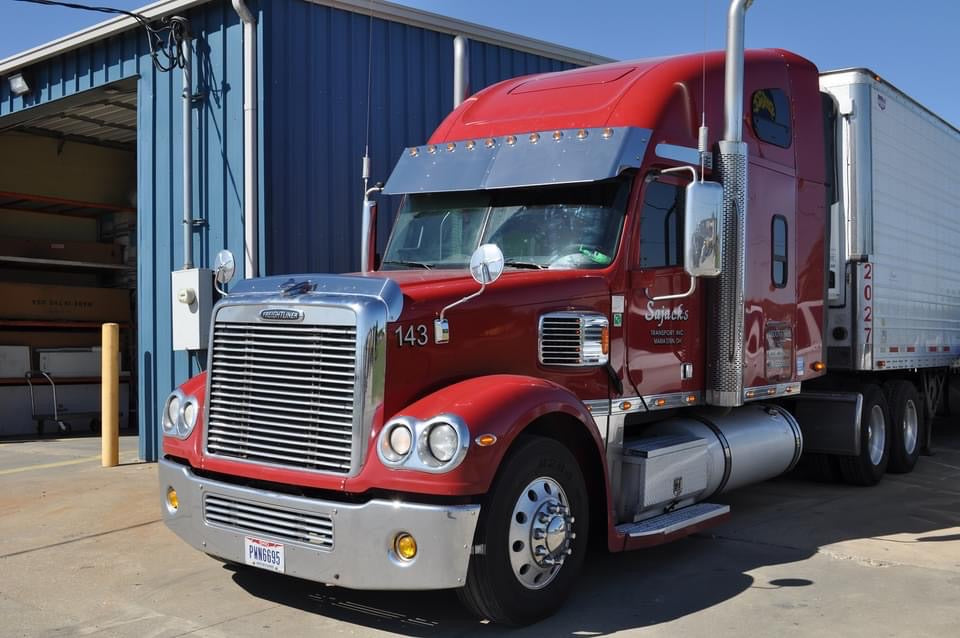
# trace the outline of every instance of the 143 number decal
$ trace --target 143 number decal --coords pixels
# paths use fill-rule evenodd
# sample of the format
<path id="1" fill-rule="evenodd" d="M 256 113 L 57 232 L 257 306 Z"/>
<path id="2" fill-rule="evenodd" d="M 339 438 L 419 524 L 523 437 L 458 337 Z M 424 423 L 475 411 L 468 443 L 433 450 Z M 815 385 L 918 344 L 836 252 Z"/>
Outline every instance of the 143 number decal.
<path id="1" fill-rule="evenodd" d="M 422 324 L 416 325 L 409 325 L 405 330 L 403 326 L 397 326 L 395 332 L 398 342 L 398 347 L 409 346 L 425 346 L 428 342 L 428 329 L 426 325 Z"/>

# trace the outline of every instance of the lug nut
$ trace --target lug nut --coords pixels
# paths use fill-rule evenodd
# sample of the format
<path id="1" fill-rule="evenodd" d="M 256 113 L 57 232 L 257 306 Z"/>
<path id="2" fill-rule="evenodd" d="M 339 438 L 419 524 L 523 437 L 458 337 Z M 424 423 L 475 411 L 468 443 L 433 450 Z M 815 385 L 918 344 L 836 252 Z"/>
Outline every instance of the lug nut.
<path id="1" fill-rule="evenodd" d="M 541 513 L 538 518 L 538 519 L 540 523 L 545 525 L 546 524 L 550 521 L 550 517 L 549 515 L 545 513 Z"/>
<path id="2" fill-rule="evenodd" d="M 534 530 L 533 537 L 536 540 L 542 540 L 545 536 L 545 531 L 539 528 Z"/>
<path id="3" fill-rule="evenodd" d="M 546 556 L 548 553 L 547 549 L 543 546 L 542 545 L 537 547 L 536 548 L 534 552 L 536 556 L 541 558 Z"/>
<path id="4" fill-rule="evenodd" d="M 575 532 L 571 532 L 569 535 L 569 539 L 572 540 L 576 538 L 576 534 Z"/>
<path id="5" fill-rule="evenodd" d="M 568 555 L 572 555 L 573 551 L 572 548 L 568 548 L 565 550 L 565 554 Z"/>

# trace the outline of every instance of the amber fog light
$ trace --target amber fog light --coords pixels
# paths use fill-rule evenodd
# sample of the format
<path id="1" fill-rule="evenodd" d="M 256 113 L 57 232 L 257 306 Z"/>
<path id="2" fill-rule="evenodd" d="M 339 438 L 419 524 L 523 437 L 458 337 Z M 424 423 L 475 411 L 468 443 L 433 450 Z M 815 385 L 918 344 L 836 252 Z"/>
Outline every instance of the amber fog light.
<path id="1" fill-rule="evenodd" d="M 405 560 L 412 560 L 417 555 L 417 545 L 416 541 L 412 535 L 406 532 L 402 532 L 397 534 L 394 540 L 394 549 L 397 556 Z"/>
<path id="2" fill-rule="evenodd" d="M 176 490 L 172 487 L 168 487 L 166 494 L 166 504 L 168 509 L 171 513 L 175 513 L 179 508 L 179 503 L 178 496 Z"/>

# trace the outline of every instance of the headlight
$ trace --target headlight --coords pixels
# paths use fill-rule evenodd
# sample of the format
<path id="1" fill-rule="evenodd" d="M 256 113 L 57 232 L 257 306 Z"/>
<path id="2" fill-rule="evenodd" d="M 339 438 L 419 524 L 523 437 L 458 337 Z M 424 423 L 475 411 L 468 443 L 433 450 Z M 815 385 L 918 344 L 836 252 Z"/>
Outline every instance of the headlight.
<path id="1" fill-rule="evenodd" d="M 381 433 L 378 447 L 381 459 L 389 465 L 395 465 L 403 462 L 412 449 L 414 424 L 411 420 L 402 417 L 387 424 Z"/>
<path id="2" fill-rule="evenodd" d="M 182 403 L 181 414 L 181 419 L 178 427 L 181 437 L 186 438 L 192 431 L 196 423 L 198 414 L 198 403 L 195 397 L 190 396 Z"/>
<path id="3" fill-rule="evenodd" d="M 163 429 L 166 434 L 175 435 L 179 419 L 181 404 L 181 395 L 178 390 L 169 396 L 164 405 L 162 416 L 162 425 Z"/>
<path id="4" fill-rule="evenodd" d="M 453 426 L 447 423 L 438 423 L 431 428 L 428 435 L 428 445 L 429 451 L 436 459 L 442 463 L 448 462 L 455 456 L 459 442 L 459 437 Z"/>
<path id="5" fill-rule="evenodd" d="M 198 400 L 192 396 L 185 396 L 178 388 L 166 400 L 161 418 L 164 435 L 184 439 L 190 435 L 198 420 L 200 405 Z"/>
<path id="6" fill-rule="evenodd" d="M 399 416 L 390 420 L 381 431 L 377 443 L 378 456 L 385 466 L 399 469 L 438 473 L 448 472 L 459 466 L 465 457 L 470 443 L 470 431 L 461 418 L 451 414 L 441 414 L 427 420 L 422 420 L 407 416 Z"/>

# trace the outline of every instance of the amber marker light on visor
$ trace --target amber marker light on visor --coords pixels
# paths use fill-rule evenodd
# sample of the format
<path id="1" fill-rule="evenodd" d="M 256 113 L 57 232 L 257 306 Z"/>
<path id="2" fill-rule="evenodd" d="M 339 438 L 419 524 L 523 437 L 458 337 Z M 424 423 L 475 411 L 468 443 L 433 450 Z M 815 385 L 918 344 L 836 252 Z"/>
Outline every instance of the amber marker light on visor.
<path id="1" fill-rule="evenodd" d="M 813 370 L 817 372 L 821 372 L 825 370 L 826 366 L 824 362 L 820 361 L 815 361 L 811 366 Z"/>

